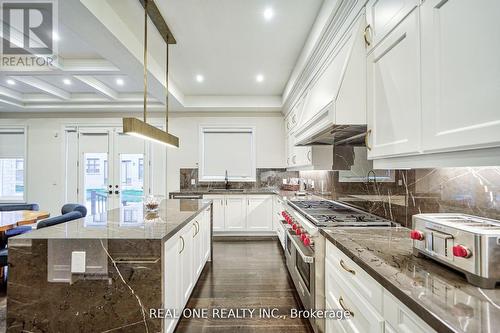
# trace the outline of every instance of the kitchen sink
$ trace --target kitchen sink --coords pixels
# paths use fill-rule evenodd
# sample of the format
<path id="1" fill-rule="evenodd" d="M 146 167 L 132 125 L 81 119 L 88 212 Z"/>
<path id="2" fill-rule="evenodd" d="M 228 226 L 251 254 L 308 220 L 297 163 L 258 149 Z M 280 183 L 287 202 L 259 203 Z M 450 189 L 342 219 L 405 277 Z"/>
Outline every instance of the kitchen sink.
<path id="1" fill-rule="evenodd" d="M 240 192 L 240 193 L 245 191 L 243 190 L 245 189 L 209 189 L 208 192 Z"/>

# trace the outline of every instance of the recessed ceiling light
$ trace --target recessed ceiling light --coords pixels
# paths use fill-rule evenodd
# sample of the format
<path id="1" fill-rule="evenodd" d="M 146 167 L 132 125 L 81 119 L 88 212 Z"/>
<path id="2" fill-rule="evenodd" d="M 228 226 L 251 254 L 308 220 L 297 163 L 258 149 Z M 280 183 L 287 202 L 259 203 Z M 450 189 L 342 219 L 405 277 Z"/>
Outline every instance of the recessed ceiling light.
<path id="1" fill-rule="evenodd" d="M 203 75 L 196 75 L 196 81 L 201 83 L 202 81 L 203 83 L 204 79 Z"/>
<path id="2" fill-rule="evenodd" d="M 259 83 L 264 81 L 264 76 L 262 74 L 258 74 L 256 77 L 256 81 L 259 82 Z"/>
<path id="3" fill-rule="evenodd" d="M 67 79 L 63 79 L 63 83 L 66 85 L 71 85 L 71 80 L 66 78 Z"/>
<path id="4" fill-rule="evenodd" d="M 122 86 L 124 85 L 124 80 L 121 78 L 117 78 L 116 80 L 116 84 Z"/>
<path id="5" fill-rule="evenodd" d="M 274 10 L 270 7 L 269 7 L 264 10 L 263 15 L 266 21 L 270 21 L 274 16 Z"/>
<path id="6" fill-rule="evenodd" d="M 11 85 L 15 85 L 16 83 L 14 80 L 10 79 L 9 79 L 5 82 L 7 82 L 7 84 Z"/>

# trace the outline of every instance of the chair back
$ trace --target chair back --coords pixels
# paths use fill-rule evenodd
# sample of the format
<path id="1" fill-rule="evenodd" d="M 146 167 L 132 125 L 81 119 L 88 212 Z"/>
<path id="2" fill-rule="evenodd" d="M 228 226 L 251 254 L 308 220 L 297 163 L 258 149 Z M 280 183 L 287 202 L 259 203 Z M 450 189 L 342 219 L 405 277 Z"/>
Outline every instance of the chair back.
<path id="1" fill-rule="evenodd" d="M 70 221 L 78 219 L 83 217 L 81 213 L 78 211 L 74 211 L 58 216 L 49 218 L 42 220 L 37 223 L 37 229 L 39 229 L 47 227 L 52 226 Z"/>
<path id="2" fill-rule="evenodd" d="M 85 217 L 87 214 L 87 210 L 85 206 L 78 204 L 73 204 L 69 203 L 71 204 L 66 204 L 62 207 L 61 212 L 62 215 L 75 211 L 77 211 L 81 213 L 82 217 Z"/>
<path id="3" fill-rule="evenodd" d="M 33 204 L 0 204 L 0 211 L 14 211 L 25 210 L 38 211 L 39 209 L 39 205 L 35 203 L 31 203 Z"/>

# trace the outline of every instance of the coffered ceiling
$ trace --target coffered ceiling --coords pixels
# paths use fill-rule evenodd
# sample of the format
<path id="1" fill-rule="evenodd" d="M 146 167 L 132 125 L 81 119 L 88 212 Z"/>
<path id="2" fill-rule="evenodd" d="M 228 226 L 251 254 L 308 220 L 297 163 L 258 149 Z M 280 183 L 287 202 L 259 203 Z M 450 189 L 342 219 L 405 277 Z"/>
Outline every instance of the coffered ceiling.
<path id="1" fill-rule="evenodd" d="M 313 0 L 156 0 L 158 6 L 174 34 L 178 44 L 170 46 L 170 65 L 169 88 L 172 109 L 179 111 L 280 111 L 282 104 L 282 94 L 323 1 Z M 142 56 L 143 48 L 143 12 L 138 0 L 59 0 L 58 27 L 58 52 L 60 64 L 51 71 L 26 72 L 14 71 L 0 71 L 0 112 L 45 111 L 57 112 L 86 111 L 137 111 L 142 108 L 143 88 Z M 151 111 L 164 111 L 165 91 L 165 44 L 150 22 L 148 80 Z"/>

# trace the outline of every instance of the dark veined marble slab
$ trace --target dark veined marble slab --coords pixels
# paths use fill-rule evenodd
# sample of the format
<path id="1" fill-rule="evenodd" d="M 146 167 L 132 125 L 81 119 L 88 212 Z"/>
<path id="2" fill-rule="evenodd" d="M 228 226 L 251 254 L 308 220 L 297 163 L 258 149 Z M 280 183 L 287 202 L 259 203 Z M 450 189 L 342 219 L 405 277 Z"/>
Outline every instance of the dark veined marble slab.
<path id="1" fill-rule="evenodd" d="M 211 205 L 211 200 L 185 199 L 174 199 L 170 200 L 163 200 L 157 213 L 146 213 L 144 212 L 142 203 L 138 204 L 110 210 L 102 214 L 91 215 L 81 219 L 58 225 L 33 231 L 17 237 L 15 239 L 55 239 L 59 238 L 84 239 L 157 239 L 166 240 L 173 235 L 188 223 L 202 211 Z"/>
<path id="2" fill-rule="evenodd" d="M 322 234 L 395 296 L 438 332 L 477 332 L 488 333 L 498 332 L 500 327 L 500 289 L 482 289 L 469 284 L 461 274 L 429 259 L 415 257 L 412 253 L 412 243 L 409 237 L 409 229 L 400 227 L 396 228 L 335 228 L 321 230 Z"/>
<path id="3" fill-rule="evenodd" d="M 9 265 L 7 293 L 7 332 L 161 332 L 163 328 L 163 319 L 149 317 L 149 310 L 164 308 L 163 287 L 165 270 L 178 269 L 165 261 L 162 244 L 211 205 L 211 200 L 163 200 L 158 214 L 144 214 L 141 205 L 112 210 L 102 216 L 93 216 L 38 230 L 9 239 L 8 257 Z M 85 252 L 85 273 L 73 273 L 71 267 L 73 261 L 72 257 L 77 252 Z M 212 223 L 200 218 L 199 222 Z"/>

